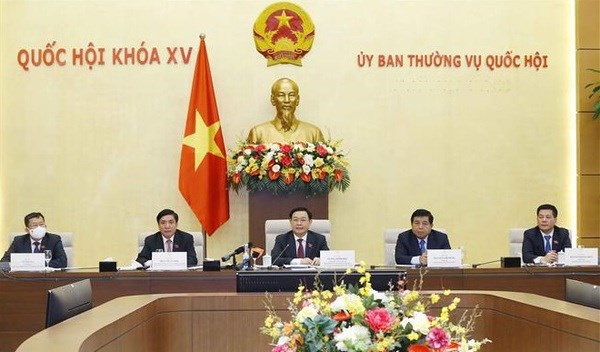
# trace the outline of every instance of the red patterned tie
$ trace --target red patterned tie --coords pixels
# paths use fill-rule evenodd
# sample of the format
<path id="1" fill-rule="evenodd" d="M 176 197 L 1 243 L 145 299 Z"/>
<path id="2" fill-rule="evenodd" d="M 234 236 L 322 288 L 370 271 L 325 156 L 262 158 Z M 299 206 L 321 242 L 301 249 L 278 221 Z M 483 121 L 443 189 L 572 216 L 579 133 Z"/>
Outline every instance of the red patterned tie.
<path id="1" fill-rule="evenodd" d="M 302 246 L 303 239 L 299 239 L 297 240 L 299 245 L 297 251 L 297 258 L 304 258 L 305 256 L 303 245 Z"/>

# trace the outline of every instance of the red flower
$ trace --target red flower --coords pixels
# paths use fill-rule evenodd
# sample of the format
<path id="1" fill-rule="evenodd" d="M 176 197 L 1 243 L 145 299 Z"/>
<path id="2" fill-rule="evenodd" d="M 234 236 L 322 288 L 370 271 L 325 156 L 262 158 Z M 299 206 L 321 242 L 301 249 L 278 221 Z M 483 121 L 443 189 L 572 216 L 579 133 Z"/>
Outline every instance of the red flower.
<path id="1" fill-rule="evenodd" d="M 344 311 L 340 311 L 332 316 L 332 319 L 338 321 L 338 322 L 347 320 L 351 319 L 351 315 L 348 312 Z"/>
<path id="2" fill-rule="evenodd" d="M 310 172 L 309 174 L 303 173 L 300 176 L 300 177 L 303 181 L 307 183 L 310 182 L 312 178 Z"/>
<path id="3" fill-rule="evenodd" d="M 284 177 L 284 181 L 286 185 L 288 185 L 292 183 L 294 181 L 295 177 L 293 173 L 287 173 Z"/>
<path id="4" fill-rule="evenodd" d="M 261 144 L 257 145 L 255 149 L 258 153 L 262 153 L 266 150 L 266 146 L 264 144 Z"/>
<path id="5" fill-rule="evenodd" d="M 239 184 L 239 183 L 241 180 L 241 176 L 239 172 L 237 172 L 232 176 L 232 180 L 234 184 Z"/>
<path id="6" fill-rule="evenodd" d="M 334 180 L 337 182 L 341 182 L 343 178 L 343 173 L 341 169 L 335 169 L 334 172 Z"/>
<path id="7" fill-rule="evenodd" d="M 260 174 L 260 169 L 258 168 L 256 168 L 252 170 L 248 173 L 250 174 L 248 175 L 255 176 Z"/>
<path id="8" fill-rule="evenodd" d="M 318 170 L 318 178 L 321 180 L 325 179 L 327 175 L 327 174 L 324 170 L 320 170 L 319 172 Z"/>
<path id="9" fill-rule="evenodd" d="M 286 155 L 281 156 L 280 160 L 281 164 L 287 167 L 288 166 L 293 162 L 293 160 L 290 156 L 286 154 Z"/>
<path id="10" fill-rule="evenodd" d="M 423 345 L 410 345 L 407 350 L 407 352 L 430 352 L 430 350 L 427 346 Z"/>
<path id="11" fill-rule="evenodd" d="M 365 320 L 369 325 L 372 330 L 376 332 L 386 332 L 390 329 L 394 322 L 394 317 L 386 309 L 382 308 L 375 308 L 367 312 L 365 316 Z"/>
<path id="12" fill-rule="evenodd" d="M 282 153 L 286 153 L 286 154 L 290 153 L 290 152 L 292 149 L 291 145 L 287 144 L 283 144 L 285 145 L 282 145 L 280 149 Z"/>
<path id="13" fill-rule="evenodd" d="M 281 173 L 279 172 L 275 172 L 269 169 L 268 174 L 269 179 L 273 180 L 277 180 L 280 176 Z"/>
<path id="14" fill-rule="evenodd" d="M 319 144 L 316 148 L 316 152 L 322 157 L 328 154 L 327 149 L 321 145 Z"/>

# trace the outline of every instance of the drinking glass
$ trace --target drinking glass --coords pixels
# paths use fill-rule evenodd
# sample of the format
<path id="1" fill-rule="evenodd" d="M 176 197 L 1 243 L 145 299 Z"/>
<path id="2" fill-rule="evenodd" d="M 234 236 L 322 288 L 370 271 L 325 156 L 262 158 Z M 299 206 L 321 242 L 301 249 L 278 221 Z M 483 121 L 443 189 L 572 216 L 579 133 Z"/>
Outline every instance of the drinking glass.
<path id="1" fill-rule="evenodd" d="M 47 269 L 52 258 L 52 251 L 50 250 L 44 250 L 45 260 L 45 264 Z"/>

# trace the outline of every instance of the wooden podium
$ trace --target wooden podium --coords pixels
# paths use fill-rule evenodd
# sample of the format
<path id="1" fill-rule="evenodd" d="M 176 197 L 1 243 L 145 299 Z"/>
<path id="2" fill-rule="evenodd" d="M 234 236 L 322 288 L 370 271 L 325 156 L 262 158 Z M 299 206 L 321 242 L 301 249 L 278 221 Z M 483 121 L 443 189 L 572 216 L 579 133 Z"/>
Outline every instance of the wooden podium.
<path id="1" fill-rule="evenodd" d="M 249 192 L 249 240 L 255 246 L 265 248 L 265 221 L 269 219 L 288 219 L 290 210 L 296 207 L 304 207 L 311 211 L 314 219 L 328 219 L 328 194 L 318 195 L 307 197 L 304 194 L 294 193 L 286 195 L 274 195 L 269 192 L 264 191 L 262 192 Z"/>

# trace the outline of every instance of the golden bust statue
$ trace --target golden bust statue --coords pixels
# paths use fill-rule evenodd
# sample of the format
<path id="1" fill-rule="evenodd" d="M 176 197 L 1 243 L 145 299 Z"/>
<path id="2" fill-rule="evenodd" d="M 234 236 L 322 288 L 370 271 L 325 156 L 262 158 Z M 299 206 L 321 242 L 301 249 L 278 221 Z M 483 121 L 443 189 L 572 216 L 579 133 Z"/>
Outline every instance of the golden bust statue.
<path id="1" fill-rule="evenodd" d="M 262 123 L 256 126 L 251 129 L 247 138 L 247 142 L 251 144 L 267 144 L 277 142 L 298 142 L 298 141 L 315 143 L 324 141 L 323 135 L 320 129 L 316 126 L 309 123 L 298 120 L 294 112 L 300 101 L 298 85 L 292 80 L 288 78 L 281 78 L 274 82 L 271 91 L 271 103 L 276 109 L 276 114 L 273 120 Z"/>

